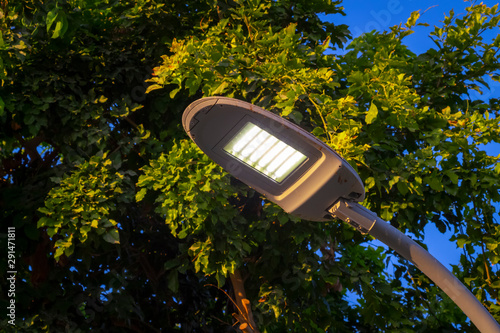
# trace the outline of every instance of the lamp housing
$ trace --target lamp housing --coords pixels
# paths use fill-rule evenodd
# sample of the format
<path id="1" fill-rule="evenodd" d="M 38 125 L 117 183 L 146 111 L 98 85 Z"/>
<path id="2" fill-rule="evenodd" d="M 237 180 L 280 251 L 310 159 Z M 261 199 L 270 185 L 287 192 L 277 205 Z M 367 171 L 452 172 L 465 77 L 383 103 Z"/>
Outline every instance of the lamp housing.
<path id="1" fill-rule="evenodd" d="M 287 212 L 306 220 L 321 221 L 332 220 L 327 210 L 341 198 L 353 201 L 362 201 L 365 196 L 364 186 L 356 171 L 341 157 L 327 145 L 302 128 L 275 114 L 247 102 L 225 97 L 206 97 L 198 100 L 190 104 L 183 113 L 182 122 L 185 130 L 189 136 L 213 161 L 221 166 L 232 175 L 280 206 Z"/>

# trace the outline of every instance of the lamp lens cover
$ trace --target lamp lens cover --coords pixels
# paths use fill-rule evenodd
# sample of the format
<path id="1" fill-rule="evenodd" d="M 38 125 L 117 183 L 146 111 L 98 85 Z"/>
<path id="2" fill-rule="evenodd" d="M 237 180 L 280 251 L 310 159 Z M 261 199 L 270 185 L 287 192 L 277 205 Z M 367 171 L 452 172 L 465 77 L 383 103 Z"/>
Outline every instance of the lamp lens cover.
<path id="1" fill-rule="evenodd" d="M 277 138 L 258 126 L 248 121 L 223 148 L 223 150 L 249 166 L 270 178 L 276 182 L 280 183 L 303 163 L 307 158 L 305 155 Z"/>

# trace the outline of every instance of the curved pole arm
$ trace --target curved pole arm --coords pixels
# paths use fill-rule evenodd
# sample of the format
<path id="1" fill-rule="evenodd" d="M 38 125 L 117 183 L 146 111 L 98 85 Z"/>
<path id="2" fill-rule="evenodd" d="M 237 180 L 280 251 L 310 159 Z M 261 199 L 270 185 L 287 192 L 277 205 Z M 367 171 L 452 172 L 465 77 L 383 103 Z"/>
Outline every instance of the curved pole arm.
<path id="1" fill-rule="evenodd" d="M 425 274 L 451 298 L 469 318 L 481 332 L 486 333 L 500 332 L 500 326 L 483 305 L 477 299 L 450 271 L 428 252 L 407 236 L 380 218 L 374 213 L 359 204 L 340 199 L 329 211 L 332 215 L 341 219 L 363 233 L 367 233 L 384 243 L 411 262 Z"/>

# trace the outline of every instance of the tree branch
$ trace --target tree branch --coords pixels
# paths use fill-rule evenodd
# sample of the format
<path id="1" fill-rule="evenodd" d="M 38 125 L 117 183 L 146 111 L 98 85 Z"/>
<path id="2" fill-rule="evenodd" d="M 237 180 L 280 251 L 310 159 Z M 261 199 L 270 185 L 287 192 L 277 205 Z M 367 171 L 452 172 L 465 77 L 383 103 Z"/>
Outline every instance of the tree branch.
<path id="1" fill-rule="evenodd" d="M 236 305 L 240 312 L 240 314 L 234 314 L 234 316 L 241 324 L 239 328 L 246 333 L 259 333 L 253 317 L 250 302 L 246 297 L 243 280 L 239 271 L 240 270 L 236 270 L 230 277 L 234 292 Z"/>

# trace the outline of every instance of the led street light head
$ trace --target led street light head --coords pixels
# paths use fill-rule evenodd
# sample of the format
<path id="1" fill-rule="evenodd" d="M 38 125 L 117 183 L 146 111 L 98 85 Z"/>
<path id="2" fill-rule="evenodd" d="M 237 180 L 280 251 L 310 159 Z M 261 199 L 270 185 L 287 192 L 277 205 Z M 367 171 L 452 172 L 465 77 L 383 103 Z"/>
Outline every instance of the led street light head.
<path id="1" fill-rule="evenodd" d="M 304 219 L 320 221 L 331 219 L 326 211 L 340 198 L 358 201 L 364 200 L 364 187 L 358 175 L 350 165 L 324 143 L 294 124 L 272 113 L 254 105 L 234 99 L 222 97 L 209 97 L 195 101 L 185 109 L 182 119 L 184 128 L 193 141 L 214 161 L 231 174 L 279 205 L 286 211 Z"/>

